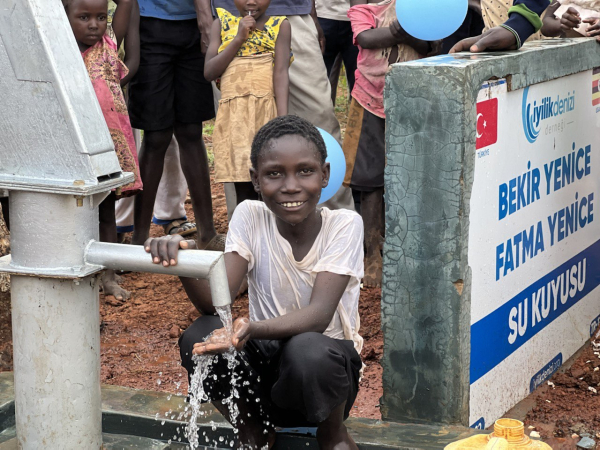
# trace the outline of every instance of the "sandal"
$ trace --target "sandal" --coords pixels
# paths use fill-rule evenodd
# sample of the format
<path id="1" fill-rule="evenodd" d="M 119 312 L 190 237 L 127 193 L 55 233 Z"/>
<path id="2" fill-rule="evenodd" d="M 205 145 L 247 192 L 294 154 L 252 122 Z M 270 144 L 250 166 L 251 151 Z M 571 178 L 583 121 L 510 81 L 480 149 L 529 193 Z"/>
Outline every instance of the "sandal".
<path id="1" fill-rule="evenodd" d="M 204 249 L 204 250 L 211 251 L 217 251 L 224 252 L 225 248 L 226 240 L 227 237 L 226 234 L 218 234 L 212 239 L 211 239 Z"/>
<path id="2" fill-rule="evenodd" d="M 186 236 L 194 233 L 198 230 L 195 223 L 191 223 L 186 220 L 175 220 L 167 224 L 163 225 L 163 229 L 166 235 L 173 235 L 178 234 L 182 236 Z"/>

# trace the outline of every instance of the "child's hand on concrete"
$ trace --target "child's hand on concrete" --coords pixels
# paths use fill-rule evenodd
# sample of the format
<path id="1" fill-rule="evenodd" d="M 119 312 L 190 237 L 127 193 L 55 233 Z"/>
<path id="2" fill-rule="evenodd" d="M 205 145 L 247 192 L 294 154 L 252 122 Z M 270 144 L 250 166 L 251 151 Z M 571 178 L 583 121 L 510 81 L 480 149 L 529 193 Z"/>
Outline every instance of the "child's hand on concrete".
<path id="1" fill-rule="evenodd" d="M 515 35 L 510 31 L 502 27 L 494 27 L 479 36 L 472 37 L 464 39 L 455 44 L 449 52 L 450 54 L 465 51 L 469 51 L 473 53 L 478 53 L 486 51 L 501 50 L 512 50 L 517 49 L 517 43 Z"/>

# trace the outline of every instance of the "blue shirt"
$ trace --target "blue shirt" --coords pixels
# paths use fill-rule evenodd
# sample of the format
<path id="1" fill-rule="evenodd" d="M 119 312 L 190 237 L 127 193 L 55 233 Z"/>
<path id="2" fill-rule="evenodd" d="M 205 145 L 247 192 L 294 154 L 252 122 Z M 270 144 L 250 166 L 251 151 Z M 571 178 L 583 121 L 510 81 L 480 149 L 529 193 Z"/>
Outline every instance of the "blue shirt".
<path id="1" fill-rule="evenodd" d="M 272 16 L 286 15 L 284 16 L 303 15 L 310 14 L 312 7 L 312 0 L 272 0 L 266 14 Z M 238 16 L 239 12 L 235 6 L 233 0 L 212 0 L 213 9 L 213 13 L 216 17 L 215 8 L 223 8 Z"/>
<path id="2" fill-rule="evenodd" d="M 194 0 L 138 0 L 140 11 L 140 15 L 143 17 L 149 17 L 168 20 L 181 20 L 196 19 L 196 12 L 194 4 Z"/>

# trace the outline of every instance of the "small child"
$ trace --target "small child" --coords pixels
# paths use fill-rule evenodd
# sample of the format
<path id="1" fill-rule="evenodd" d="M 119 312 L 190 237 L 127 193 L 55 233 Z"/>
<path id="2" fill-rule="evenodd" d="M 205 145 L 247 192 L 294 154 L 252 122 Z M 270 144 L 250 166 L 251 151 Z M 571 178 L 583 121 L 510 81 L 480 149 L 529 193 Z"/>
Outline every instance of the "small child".
<path id="1" fill-rule="evenodd" d="M 548 8 L 543 19 L 543 25 L 541 31 L 544 36 L 551 37 L 565 37 L 569 38 L 584 37 L 600 37 L 600 3 L 596 0 L 575 0 L 569 1 L 565 0 L 561 1 L 553 0 L 552 4 Z"/>
<path id="2" fill-rule="evenodd" d="M 396 0 L 386 0 L 378 2 L 359 0 L 352 0 L 352 6 L 348 12 L 354 35 L 354 40 L 359 49 L 356 75 L 343 147 L 347 163 L 347 169 L 344 184 L 359 192 L 361 200 L 360 209 L 365 227 L 365 270 L 364 285 L 368 287 L 381 286 L 382 269 L 381 243 L 384 231 L 383 210 L 384 177 L 385 159 L 385 115 L 383 101 L 383 92 L 386 74 L 390 65 L 394 63 L 415 60 L 432 53 L 434 44 L 414 38 L 404 31 L 396 18 Z"/>
<path id="3" fill-rule="evenodd" d="M 116 0 L 117 8 L 112 21 L 112 30 L 116 39 L 111 38 L 107 30 L 108 18 L 108 0 L 62 0 L 67 16 L 83 58 L 114 144 L 122 171 L 135 173 L 135 180 L 122 187 L 121 191 L 123 196 L 133 195 L 143 188 L 140 180 L 136 147 L 126 105 L 121 87 L 121 81 L 128 73 L 127 67 L 120 61 L 117 50 L 128 30 L 133 6 L 135 0 Z M 116 195 L 113 191 L 99 206 L 100 226 L 100 240 L 104 242 L 117 242 L 117 234 L 115 216 L 115 207 Z M 114 271 L 108 270 L 103 274 L 102 285 L 105 295 L 114 295 L 117 300 L 123 300 L 130 294 L 119 286 Z"/>
<path id="4" fill-rule="evenodd" d="M 251 145 L 252 183 L 265 202 L 246 201 L 237 206 L 230 223 L 225 253 L 225 262 L 232 301 L 244 277 L 248 275 L 250 317 L 234 321 L 233 336 L 228 336 L 215 312 L 207 282 L 181 278 L 187 293 L 203 315 L 186 330 L 179 341 L 182 363 L 190 377 L 195 369 L 192 354 L 222 353 L 233 345 L 243 352 L 236 354 L 242 363 L 234 370 L 244 385 L 238 385 L 239 395 L 236 405 L 239 409 L 239 448 L 271 448 L 275 438 L 274 427 L 316 426 L 319 448 L 357 448 L 343 423 L 348 416 L 358 391 L 359 373 L 361 369 L 358 305 L 363 267 L 363 227 L 361 217 L 353 211 L 317 208 L 322 188 L 327 187 L 330 170 L 324 142 L 318 130 L 306 120 L 291 115 L 276 118 L 260 129 Z M 185 241 L 180 235 L 147 240 L 144 245 L 156 264 L 176 265 L 178 249 L 195 248 L 195 241 Z M 232 387 L 226 360 L 220 357 L 213 367 L 216 382 L 207 382 L 204 386 L 215 406 L 228 418 L 228 409 L 219 400 L 229 396 Z"/>
<path id="5" fill-rule="evenodd" d="M 204 74 L 209 82 L 220 78 L 221 97 L 213 135 L 213 147 L 215 158 L 215 181 L 220 182 L 234 182 L 238 204 L 247 199 L 259 199 L 250 181 L 250 150 L 253 137 L 262 126 L 275 117 L 284 115 L 288 112 L 291 27 L 286 17 L 265 15 L 271 0 L 234 0 L 241 17 L 235 17 L 223 8 L 216 8 L 218 17 L 213 23 L 209 47 L 207 51 Z"/>

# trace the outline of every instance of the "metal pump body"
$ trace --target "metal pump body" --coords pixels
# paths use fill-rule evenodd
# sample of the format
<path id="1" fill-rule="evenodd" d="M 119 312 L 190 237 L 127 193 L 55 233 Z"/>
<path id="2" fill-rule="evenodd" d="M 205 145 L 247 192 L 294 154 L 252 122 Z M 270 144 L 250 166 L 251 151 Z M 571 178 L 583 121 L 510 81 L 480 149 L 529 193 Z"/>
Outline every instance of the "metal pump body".
<path id="1" fill-rule="evenodd" d="M 134 175 L 121 172 L 110 135 L 60 0 L 1 0 L 0 5 L 0 97 L 4 106 L 0 109 L 0 196 L 8 190 L 11 213 L 11 255 L 0 259 L 0 272 L 11 273 L 17 449 L 100 449 L 102 444 L 101 422 L 99 302 L 97 276 L 105 268 L 149 271 L 209 279 L 214 305 L 223 306 L 231 303 L 222 252 L 182 251 L 179 266 L 168 268 L 154 264 L 142 248 L 98 242 L 98 206 L 111 190 L 131 181 Z"/>

